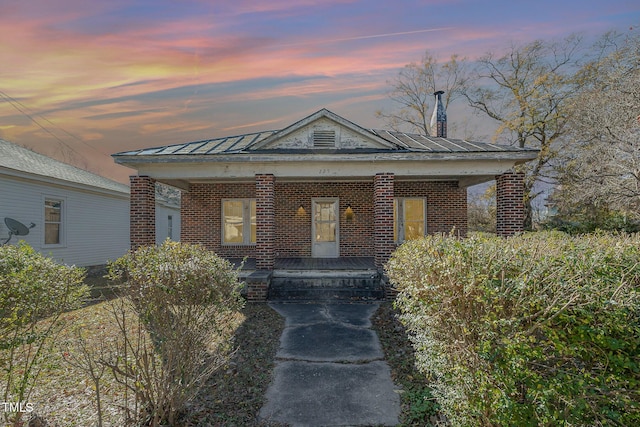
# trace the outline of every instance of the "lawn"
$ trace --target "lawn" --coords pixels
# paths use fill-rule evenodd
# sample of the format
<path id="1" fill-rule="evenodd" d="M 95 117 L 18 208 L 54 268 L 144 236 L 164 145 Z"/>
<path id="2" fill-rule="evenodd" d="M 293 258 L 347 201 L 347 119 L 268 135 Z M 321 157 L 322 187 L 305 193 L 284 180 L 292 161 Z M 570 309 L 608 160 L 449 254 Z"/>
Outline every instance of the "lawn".
<path id="1" fill-rule="evenodd" d="M 265 304 L 247 304 L 238 317 L 235 326 L 234 342 L 236 349 L 229 363 L 215 373 L 188 408 L 181 421 L 181 425 L 190 426 L 257 425 L 255 417 L 263 402 L 263 397 L 270 382 L 275 356 L 283 326 L 283 319 Z M 47 426 L 87 426 L 96 425 L 98 419 L 95 401 L 95 386 L 87 372 L 77 366 L 82 354 L 78 346 L 78 338 L 80 333 L 88 349 L 97 354 L 119 332 L 109 309 L 110 302 L 95 302 L 91 305 L 63 315 L 64 329 L 56 338 L 49 356 L 39 364 L 42 370 L 37 383 L 29 399 L 35 409 L 31 416 L 36 414 L 47 422 Z M 104 425 L 115 426 L 124 426 L 122 406 L 125 401 L 122 388 L 106 370 L 100 379 Z"/>
<path id="2" fill-rule="evenodd" d="M 189 406 L 181 421 L 183 426 L 268 426 L 255 418 L 264 402 L 264 395 L 272 377 L 275 355 L 284 325 L 281 317 L 266 304 L 247 303 L 235 322 L 234 344 L 236 350 L 228 364 L 217 371 Z M 40 364 L 42 371 L 29 402 L 34 403 L 34 413 L 46 420 L 48 426 L 83 426 L 96 425 L 98 419 L 95 401 L 95 385 L 85 370 L 78 366 L 82 353 L 77 345 L 80 335 L 91 352 L 98 353 L 119 333 L 107 301 L 98 301 L 95 297 L 90 305 L 62 316 L 65 327 L 56 338 L 49 357 Z M 386 359 L 391 366 L 394 380 L 403 391 L 401 420 L 405 426 L 424 425 L 435 420 L 436 411 L 433 402 L 424 398 L 429 395 L 423 379 L 416 371 L 414 365 L 414 354 L 403 327 L 398 321 L 391 303 L 382 303 L 372 320 L 383 347 Z M 100 380 L 100 387 L 104 425 L 117 426 L 124 425 L 122 406 L 125 401 L 122 387 L 116 383 L 109 372 L 105 371 Z M 96 297 L 96 288 L 109 288 L 109 283 L 99 278 L 88 279 Z"/>

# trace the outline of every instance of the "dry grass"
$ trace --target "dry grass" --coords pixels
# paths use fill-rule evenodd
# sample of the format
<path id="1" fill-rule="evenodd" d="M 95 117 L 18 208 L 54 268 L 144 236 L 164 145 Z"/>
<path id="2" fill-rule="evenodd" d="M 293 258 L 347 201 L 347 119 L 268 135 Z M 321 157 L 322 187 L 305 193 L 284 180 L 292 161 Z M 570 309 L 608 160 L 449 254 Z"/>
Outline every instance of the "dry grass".
<path id="1" fill-rule="evenodd" d="M 265 304 L 247 304 L 231 327 L 235 328 L 234 344 L 237 349 L 229 363 L 214 374 L 190 405 L 179 424 L 186 426 L 266 426 L 255 418 L 264 402 L 264 395 L 271 380 L 275 356 L 284 324 L 283 318 Z M 85 371 L 66 362 L 65 359 L 78 354 L 77 341 L 79 331 L 84 336 L 88 347 L 96 353 L 119 333 L 108 302 L 95 302 L 90 306 L 63 315 L 62 319 L 67 325 L 56 339 L 51 354 L 41 364 L 43 371 L 29 401 L 34 403 L 36 413 L 47 421 L 49 427 L 65 426 L 94 426 L 98 421 L 93 382 Z M 413 350 L 391 304 L 384 303 L 372 320 L 382 343 L 386 358 L 392 368 L 395 382 L 405 390 L 403 398 L 403 425 L 429 425 L 433 414 L 416 414 L 415 399 L 408 396 L 414 391 L 424 388 L 424 378 L 415 370 Z M 122 406 L 125 402 L 122 387 L 116 383 L 107 370 L 101 379 L 104 426 L 124 426 Z M 109 292 L 109 283 L 100 277 L 88 280 L 94 290 L 93 295 L 97 297 L 100 292 L 95 288 L 102 288 Z"/>
<path id="2" fill-rule="evenodd" d="M 283 319 L 265 304 L 248 304 L 229 326 L 234 329 L 234 344 L 237 349 L 229 364 L 218 370 L 189 407 L 180 424 L 190 426 L 257 425 L 256 416 L 263 403 L 263 397 L 270 382 L 274 359 L 283 325 Z M 82 353 L 77 344 L 79 336 L 83 337 L 87 348 L 96 355 L 109 348 L 109 342 L 119 334 L 118 326 L 114 320 L 109 301 L 95 302 L 82 309 L 64 314 L 61 319 L 66 325 L 52 343 L 52 351 L 38 364 L 43 370 L 28 401 L 34 404 L 34 413 L 46 420 L 48 426 L 97 426 L 98 417 L 95 400 L 94 382 L 85 370 L 66 361 L 74 359 L 78 360 Z M 106 370 L 100 380 L 103 412 L 103 422 L 105 426 L 124 426 L 123 408 L 125 401 L 123 387 L 116 382 L 110 372 Z M 101 279 L 96 279 L 94 283 L 108 285 Z"/>
<path id="3" fill-rule="evenodd" d="M 385 359 L 391 368 L 392 378 L 395 384 L 402 390 L 401 399 L 401 412 L 400 416 L 401 426 L 422 427 L 440 425 L 447 425 L 445 418 L 439 413 L 439 407 L 431 395 L 429 385 L 424 375 L 417 370 L 415 362 L 415 353 L 408 336 L 406 329 L 398 319 L 399 313 L 393 306 L 392 302 L 383 302 L 372 318 L 373 329 L 377 332 L 385 355 Z"/>

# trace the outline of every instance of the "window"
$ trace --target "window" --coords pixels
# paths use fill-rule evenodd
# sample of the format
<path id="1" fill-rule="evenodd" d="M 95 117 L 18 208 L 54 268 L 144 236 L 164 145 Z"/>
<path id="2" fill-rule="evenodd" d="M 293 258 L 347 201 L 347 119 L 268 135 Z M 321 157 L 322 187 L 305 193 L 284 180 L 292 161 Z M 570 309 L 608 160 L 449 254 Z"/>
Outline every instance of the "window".
<path id="1" fill-rule="evenodd" d="M 172 215 L 168 215 L 167 219 L 168 221 L 168 228 L 167 235 L 169 239 L 173 240 L 173 219 Z"/>
<path id="2" fill-rule="evenodd" d="M 394 241 L 401 242 L 422 237 L 425 235 L 426 228 L 425 199 L 419 198 L 396 198 L 394 201 Z"/>
<path id="3" fill-rule="evenodd" d="M 249 245 L 256 243 L 256 203 L 255 199 L 233 199 L 231 200 L 223 200 L 222 204 L 223 230 L 223 244 Z"/>
<path id="4" fill-rule="evenodd" d="M 44 245 L 63 245 L 63 215 L 64 201 L 59 199 L 45 198 L 44 205 Z"/>

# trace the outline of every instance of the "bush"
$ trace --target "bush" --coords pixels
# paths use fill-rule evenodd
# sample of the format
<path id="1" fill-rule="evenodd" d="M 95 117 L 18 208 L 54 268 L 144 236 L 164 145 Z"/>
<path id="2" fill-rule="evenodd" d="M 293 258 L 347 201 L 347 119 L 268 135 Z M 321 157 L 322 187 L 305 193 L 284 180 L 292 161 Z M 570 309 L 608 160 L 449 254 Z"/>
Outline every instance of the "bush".
<path id="1" fill-rule="evenodd" d="M 403 244 L 387 264 L 387 273 L 400 292 L 396 302 L 411 336 L 419 369 L 433 379 L 434 393 L 452 424 L 464 426 L 514 425 L 525 426 L 556 425 L 640 425 L 640 237 L 604 234 L 577 237 L 556 232 L 524 235 L 507 239 L 478 236 L 463 240 L 442 236 L 434 236 Z"/>
<path id="2" fill-rule="evenodd" d="M 109 277 L 122 282 L 122 298 L 113 301 L 113 314 L 122 335 L 112 356 L 102 362 L 110 368 L 118 380 L 133 392 L 135 421 L 154 426 L 163 424 L 176 425 L 187 402 L 192 399 L 212 373 L 228 360 L 231 350 L 231 338 L 235 329 L 233 325 L 243 304 L 239 291 L 240 284 L 236 272 L 228 262 L 199 246 L 166 241 L 162 246 L 143 247 L 129 253 L 110 265 Z"/>
<path id="3" fill-rule="evenodd" d="M 589 233 L 600 231 L 616 232 L 635 233 L 640 231 L 640 218 L 637 214 L 629 212 L 613 211 L 607 209 L 594 206 L 581 206 L 562 209 L 554 215 L 549 217 L 541 224 L 541 228 L 547 230 L 557 230 L 574 235 Z"/>
<path id="4" fill-rule="evenodd" d="M 0 366 L 2 370 L 3 388 L 3 401 L 26 404 L 30 394 L 40 375 L 42 363 L 47 356 L 54 337 L 65 324 L 59 320 L 63 312 L 80 307 L 88 294 L 88 289 L 83 284 L 84 271 L 82 269 L 58 264 L 53 260 L 40 254 L 22 241 L 17 245 L 8 245 L 0 246 Z M 11 413 L 4 411 L 5 420 L 19 424 L 22 412 Z"/>

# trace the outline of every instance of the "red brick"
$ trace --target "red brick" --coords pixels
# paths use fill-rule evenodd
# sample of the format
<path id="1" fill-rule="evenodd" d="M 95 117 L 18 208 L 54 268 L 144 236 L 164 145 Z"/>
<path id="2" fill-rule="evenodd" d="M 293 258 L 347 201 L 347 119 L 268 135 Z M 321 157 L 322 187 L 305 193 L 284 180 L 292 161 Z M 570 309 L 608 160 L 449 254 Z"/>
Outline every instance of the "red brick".
<path id="1" fill-rule="evenodd" d="M 524 230 L 524 204 L 523 200 L 524 192 L 524 173 L 508 172 L 496 177 L 496 216 L 497 218 L 496 231 L 498 235 L 506 237 L 515 234 Z"/>

